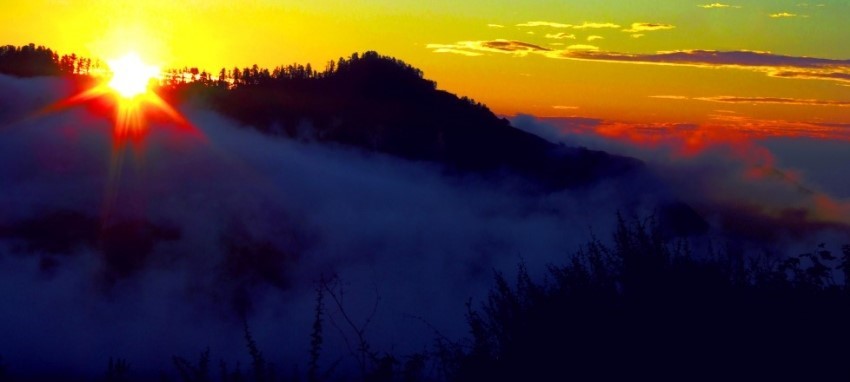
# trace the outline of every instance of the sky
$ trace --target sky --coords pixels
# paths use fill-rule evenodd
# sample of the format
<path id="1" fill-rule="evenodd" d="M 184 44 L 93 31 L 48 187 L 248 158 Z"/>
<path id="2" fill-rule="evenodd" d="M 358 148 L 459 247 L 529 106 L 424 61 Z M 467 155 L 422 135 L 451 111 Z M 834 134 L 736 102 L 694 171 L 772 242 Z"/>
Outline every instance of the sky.
<path id="1" fill-rule="evenodd" d="M 366 318 L 376 290 L 383 298 L 373 332 L 384 349 L 419 346 L 433 338 L 409 339 L 410 328 L 430 334 L 424 322 L 453 337 L 466 334 L 464 301 L 485 299 L 494 269 L 511 271 L 520 260 L 538 271 L 565 258 L 591 237 L 608 238 L 617 212 L 632 205 L 637 215 L 674 200 L 694 207 L 716 230 L 712 234 L 733 234 L 743 242 L 801 253 L 824 241 L 834 250 L 846 242 L 850 216 L 850 182 L 845 175 L 850 158 L 850 56 L 847 1 L 753 0 L 731 2 L 670 0 L 544 1 L 333 1 L 216 1 L 29 0 L 0 2 L 0 44 L 36 44 L 107 61 L 132 51 L 161 68 L 195 66 L 214 72 L 223 67 L 309 63 L 321 69 L 326 61 L 372 49 L 418 67 L 441 88 L 482 102 L 518 127 L 552 141 L 639 158 L 647 164 L 648 174 L 607 180 L 587 189 L 564 191 L 538 197 L 514 189 L 510 178 L 498 186 L 474 178 L 446 178 L 438 166 L 381 155 L 364 155 L 354 149 L 269 138 L 197 105 L 173 105 L 201 133 L 202 138 L 155 119 L 140 152 L 121 151 L 110 141 L 111 121 L 85 107 L 68 107 L 44 114 L 45 106 L 75 97 L 76 89 L 68 78 L 0 78 L 0 227 L 47 224 L 59 215 L 58 231 L 92 220 L 108 208 L 118 222 L 141 225 L 142 258 L 129 270 L 114 266 L 108 252 L 82 240 L 64 255 L 37 246 L 17 246 L 28 237 L 0 238 L 0 292 L 9 298 L 0 298 L 0 328 L 15 328 L 0 350 L 9 364 L 38 370 L 44 357 L 97 368 L 111 355 L 171 365 L 162 348 L 187 357 L 210 344 L 216 357 L 225 349 L 242 352 L 241 322 L 235 322 L 222 298 L 235 298 L 247 287 L 254 298 L 252 325 L 264 349 L 283 342 L 293 346 L 272 351 L 307 354 L 316 277 L 335 271 L 349 286 L 353 313 Z M 248 249 L 227 245 L 241 241 L 287 251 L 270 266 L 285 270 L 286 280 L 266 280 L 262 267 L 232 267 L 234 257 Z M 143 236 L 176 226 L 178 237 Z"/>
<path id="2" fill-rule="evenodd" d="M 258 65 L 269 67 L 300 61 L 321 69 L 328 60 L 371 49 L 403 60 L 421 69 L 443 89 L 479 100 L 501 115 L 525 113 L 548 117 L 583 116 L 617 121 L 697 123 L 728 127 L 729 121 L 718 117 L 717 111 L 733 112 L 759 125 L 793 123 L 850 124 L 850 47 L 845 43 L 850 37 L 846 24 L 850 2 L 833 0 L 805 3 L 798 0 L 745 0 L 732 2 L 620 0 L 600 2 L 535 0 L 527 1 L 345 1 L 325 0 L 179 1 L 36 0 L 24 2 L 5 2 L 0 13 L 0 43 L 22 45 L 30 42 L 46 45 L 61 52 L 110 59 L 132 50 L 161 67 L 197 66 L 215 72 L 222 67 Z"/>

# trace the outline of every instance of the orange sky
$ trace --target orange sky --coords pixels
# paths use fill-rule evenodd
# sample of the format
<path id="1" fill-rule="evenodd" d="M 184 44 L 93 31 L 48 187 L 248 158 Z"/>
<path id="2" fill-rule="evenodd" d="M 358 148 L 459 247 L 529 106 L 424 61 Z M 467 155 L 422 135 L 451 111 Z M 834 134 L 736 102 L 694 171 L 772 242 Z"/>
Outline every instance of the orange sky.
<path id="1" fill-rule="evenodd" d="M 215 72 L 222 66 L 275 65 L 306 61 L 321 69 L 326 61 L 358 51 L 373 50 L 399 58 L 421 69 L 442 88 L 483 102 L 500 114 L 528 113 L 540 116 L 581 116 L 638 122 L 710 123 L 719 111 L 772 123 L 850 123 L 850 32 L 845 26 L 850 16 L 850 3 L 840 0 L 806 3 L 777 0 L 749 0 L 732 3 L 632 0 L 598 2 L 534 0 L 520 3 L 505 1 L 326 1 L 256 0 L 241 2 L 188 0 L 115 1 L 35 0 L 0 4 L 0 43 L 19 45 L 34 42 L 60 51 L 110 59 L 132 50 L 158 66 L 199 66 Z"/>

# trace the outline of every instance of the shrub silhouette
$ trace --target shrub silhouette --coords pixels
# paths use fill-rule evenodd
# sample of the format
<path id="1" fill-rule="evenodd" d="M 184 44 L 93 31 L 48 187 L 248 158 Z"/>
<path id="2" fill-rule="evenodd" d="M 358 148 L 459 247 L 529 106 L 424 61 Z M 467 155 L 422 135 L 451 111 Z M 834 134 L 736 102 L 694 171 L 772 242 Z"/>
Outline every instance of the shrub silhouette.
<path id="1" fill-rule="evenodd" d="M 105 380 L 108 382 L 125 382 L 129 380 L 128 377 L 130 370 L 130 364 L 124 359 L 119 358 L 114 360 L 111 356 L 108 363 L 108 365 Z"/>
<path id="2" fill-rule="evenodd" d="M 685 245 L 665 242 L 655 222 L 626 222 L 620 218 L 611 248 L 594 239 L 565 266 L 551 266 L 544 281 L 535 283 L 522 265 L 512 286 L 502 274 L 495 275 L 495 286 L 486 302 L 479 308 L 470 307 L 467 317 L 473 339 L 471 347 L 460 356 L 451 376 L 453 380 L 599 380 L 649 378 L 657 380 L 784 379 L 814 380 L 846 376 L 847 343 L 850 339 L 848 294 L 832 280 L 831 265 L 838 259 L 821 246 L 819 250 L 778 262 L 747 259 L 732 250 L 722 255 L 695 256 Z M 837 267 L 844 270 L 850 251 L 844 246 L 843 263 Z"/>

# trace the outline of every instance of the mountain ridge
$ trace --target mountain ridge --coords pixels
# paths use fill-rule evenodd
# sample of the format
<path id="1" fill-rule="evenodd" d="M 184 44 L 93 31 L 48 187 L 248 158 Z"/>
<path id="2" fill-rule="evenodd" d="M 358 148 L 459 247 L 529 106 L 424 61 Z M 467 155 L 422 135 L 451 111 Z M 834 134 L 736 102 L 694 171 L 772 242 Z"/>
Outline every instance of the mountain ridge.
<path id="1" fill-rule="evenodd" d="M 584 148 L 554 144 L 540 137 L 513 127 L 508 120 L 497 116 L 482 104 L 437 88 L 436 83 L 425 78 L 421 71 L 399 60 L 370 51 L 360 55 L 355 53 L 349 59 L 342 59 L 323 73 L 313 76 L 267 76 L 254 68 L 255 78 L 228 88 L 199 82 L 170 86 L 181 98 L 202 96 L 217 111 L 259 131 L 312 141 L 340 143 L 407 159 L 441 163 L 453 171 L 491 175 L 501 174 L 506 170 L 525 179 L 547 191 L 553 191 L 592 184 L 604 178 L 632 173 L 644 166 L 639 160 Z"/>

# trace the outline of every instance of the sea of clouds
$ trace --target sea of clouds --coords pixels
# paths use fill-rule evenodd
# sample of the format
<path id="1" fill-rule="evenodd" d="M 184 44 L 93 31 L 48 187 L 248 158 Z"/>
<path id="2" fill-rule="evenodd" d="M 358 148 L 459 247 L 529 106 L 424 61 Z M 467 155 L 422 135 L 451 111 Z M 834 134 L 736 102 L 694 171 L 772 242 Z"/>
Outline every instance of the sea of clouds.
<path id="1" fill-rule="evenodd" d="M 245 321 L 266 358 L 284 374 L 305 369 L 319 279 L 338 277 L 330 286 L 356 326 L 368 325 L 364 331 L 373 350 L 401 355 L 429 349 L 438 334 L 460 341 L 468 333 L 464 316 L 470 298 L 474 307 L 485 298 L 496 271 L 512 273 L 521 261 L 540 276 L 547 265 L 566 260 L 593 236 L 607 240 L 618 212 L 641 217 L 668 200 L 685 201 L 706 217 L 716 235 L 736 228 L 728 223 L 729 216 L 753 220 L 760 230 L 785 230 L 799 235 L 757 231 L 745 223 L 734 235 L 753 248 L 760 244 L 806 248 L 822 240 L 834 240 L 837 246 L 844 234 L 839 221 L 826 224 L 804 216 L 767 217 L 777 205 L 813 210 L 811 198 L 783 178 L 745 178 L 747 166 L 721 149 L 685 161 L 666 161 L 663 151 L 650 152 L 603 139 L 584 140 L 557 133 L 559 129 L 531 116 L 521 116 L 513 121 L 517 126 L 554 140 L 635 156 L 647 162 L 651 171 L 604 181 L 575 190 L 528 194 L 518 180 L 507 177 L 500 183 L 479 179 L 476 175 L 449 175 L 436 163 L 413 162 L 353 148 L 266 136 L 198 105 L 178 107 L 194 129 L 178 129 L 168 120 L 151 121 L 143 142 L 115 143 L 111 117 L 79 105 L 56 110 L 47 107 L 74 93 L 66 79 L 20 79 L 0 76 L 0 353 L 9 370 L 18 373 L 103 373 L 110 357 L 127 359 L 136 371 L 172 371 L 171 356 L 192 358 L 208 347 L 215 361 L 250 363 L 243 335 Z M 333 299 L 326 298 L 325 348 L 320 363 L 326 367 L 341 357 L 340 370 L 354 367 L 345 341 L 357 337 Z"/>

